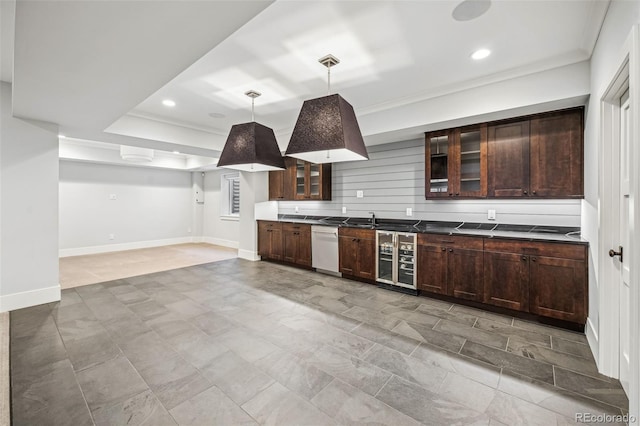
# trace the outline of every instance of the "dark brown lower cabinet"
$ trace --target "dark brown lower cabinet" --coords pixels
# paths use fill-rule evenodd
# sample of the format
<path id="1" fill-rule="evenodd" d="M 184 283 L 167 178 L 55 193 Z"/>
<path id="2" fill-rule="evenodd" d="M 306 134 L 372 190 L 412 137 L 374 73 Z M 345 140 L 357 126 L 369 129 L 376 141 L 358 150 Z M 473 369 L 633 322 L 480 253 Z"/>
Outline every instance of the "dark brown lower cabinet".
<path id="1" fill-rule="evenodd" d="M 584 322 L 586 318 L 586 269 L 585 262 L 580 260 L 538 256 L 531 256 L 530 261 L 530 312 L 540 315 L 575 322 Z"/>
<path id="2" fill-rule="evenodd" d="M 433 293 L 447 295 L 469 300 L 482 301 L 483 287 L 483 238 L 448 236 L 442 236 L 426 234 L 418 234 L 418 280 L 417 285 L 420 290 Z"/>
<path id="3" fill-rule="evenodd" d="M 375 280 L 375 231 L 371 230 L 347 228 L 339 228 L 339 268 L 341 273 L 347 275 L 368 280 Z"/>
<path id="4" fill-rule="evenodd" d="M 529 242 L 486 239 L 484 258 L 484 303 L 536 314 L 542 316 L 582 324 L 586 323 L 588 274 L 587 265 L 587 245 L 538 242 Z"/>
<path id="5" fill-rule="evenodd" d="M 520 311 L 528 311 L 529 273 L 528 257 L 515 253 L 506 253 L 484 252 L 484 303 Z"/>
<path id="6" fill-rule="evenodd" d="M 311 266 L 311 232 L 310 225 L 284 223 L 282 228 L 283 246 L 283 261 L 293 263 L 304 266 Z"/>
<path id="7" fill-rule="evenodd" d="M 258 221 L 258 253 L 263 259 L 279 260 L 283 260 L 282 228 L 282 223 L 273 221 Z"/>

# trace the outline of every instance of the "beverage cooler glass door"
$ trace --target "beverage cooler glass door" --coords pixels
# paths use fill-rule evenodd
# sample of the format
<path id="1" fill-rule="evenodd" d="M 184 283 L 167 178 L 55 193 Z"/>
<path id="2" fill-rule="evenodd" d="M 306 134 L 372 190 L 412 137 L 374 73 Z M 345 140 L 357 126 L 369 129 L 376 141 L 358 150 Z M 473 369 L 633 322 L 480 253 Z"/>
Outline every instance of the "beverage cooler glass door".
<path id="1" fill-rule="evenodd" d="M 377 280 L 383 282 L 394 284 L 394 279 L 393 275 L 394 267 L 394 253 L 395 233 L 391 232 L 379 231 L 376 233 L 377 251 L 376 262 L 377 276 Z"/>
<path id="2" fill-rule="evenodd" d="M 415 272 L 416 258 L 416 234 L 397 234 L 397 250 L 398 254 L 397 269 L 397 285 L 409 288 L 416 289 L 416 276 Z"/>

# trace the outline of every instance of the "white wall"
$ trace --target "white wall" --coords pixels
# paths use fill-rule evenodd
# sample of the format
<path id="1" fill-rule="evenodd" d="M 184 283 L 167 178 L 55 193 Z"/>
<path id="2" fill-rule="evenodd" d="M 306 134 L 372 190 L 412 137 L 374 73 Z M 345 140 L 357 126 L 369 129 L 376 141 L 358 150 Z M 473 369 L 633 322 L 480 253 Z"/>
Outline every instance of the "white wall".
<path id="1" fill-rule="evenodd" d="M 605 333 L 618 332 L 610 324 L 618 324 L 609 316 L 618 314 L 614 311 L 610 312 L 604 309 L 604 301 L 600 301 L 599 294 L 609 294 L 606 282 L 599 282 L 598 277 L 599 252 L 609 247 L 599 247 L 609 242 L 599 240 L 599 205 L 606 202 L 607 188 L 602 189 L 606 193 L 599 193 L 598 178 L 603 171 L 599 169 L 600 160 L 599 146 L 601 139 L 601 100 L 619 65 L 623 45 L 629 35 L 633 25 L 640 23 L 640 1 L 613 0 L 610 5 L 591 59 L 591 94 L 586 117 L 585 142 L 585 181 L 586 195 L 582 208 L 582 224 L 583 232 L 591 242 L 590 249 L 590 263 L 589 312 L 587 336 L 601 371 L 604 367 L 606 374 L 616 374 L 610 366 L 617 365 L 617 360 L 613 361 L 609 358 L 618 354 L 617 345 L 607 345 L 608 340 L 618 341 L 617 336 L 611 336 Z M 640 416 L 637 377 L 633 377 L 631 385 L 630 406 L 630 415 Z M 638 335 L 631 337 L 637 345 Z"/>
<path id="2" fill-rule="evenodd" d="M 58 256 L 58 142 L 56 125 L 13 118 L 11 114 L 11 85 L 2 81 L 0 100 L 0 244 L 2 250 L 0 261 L 0 312 L 60 300 Z"/>
<path id="3" fill-rule="evenodd" d="M 60 161 L 60 255 L 74 255 L 178 243 L 190 241 L 201 226 L 193 222 L 199 216 L 193 212 L 196 204 L 193 193 L 191 172 L 161 169 L 107 165 L 66 161 Z M 111 194 L 115 194 L 116 200 L 110 199 Z M 110 234 L 114 234 L 114 240 L 109 239 Z"/>
<path id="4" fill-rule="evenodd" d="M 605 90 L 617 67 L 618 56 L 625 41 L 634 24 L 640 22 L 640 2 L 614 0 L 610 5 L 608 12 L 592 56 L 591 65 L 591 95 L 585 121 L 585 197 L 582 208 L 582 224 L 583 232 L 590 242 L 590 257 L 589 320 L 597 336 L 599 330 L 598 269 L 598 204 L 601 196 L 598 192 L 599 159 L 598 146 L 600 138 L 600 102 Z"/>
<path id="5" fill-rule="evenodd" d="M 233 219 L 222 217 L 221 212 L 221 176 L 232 172 L 227 170 L 217 170 L 219 171 L 206 172 L 204 180 L 205 200 L 204 206 L 203 233 L 204 241 L 215 244 L 236 248 L 239 246 L 239 218 Z M 240 196 L 242 201 L 242 188 Z"/>
<path id="6" fill-rule="evenodd" d="M 580 200 L 493 200 L 489 199 L 463 200 L 425 200 L 425 188 L 424 139 L 375 146 L 368 149 L 370 161 L 338 163 L 332 164 L 332 201 L 297 201 L 279 202 L 279 214 L 296 214 L 295 207 L 303 215 L 315 215 L 369 217 L 368 212 L 373 211 L 378 217 L 383 218 L 479 222 L 488 222 L 487 213 L 488 209 L 496 209 L 496 222 L 503 223 L 517 223 L 539 225 L 580 226 Z M 413 208 L 413 217 L 406 217 L 406 208 Z M 361 189 L 365 197 L 357 198 L 355 193 Z M 347 207 L 347 213 L 342 215 L 342 207 Z"/>

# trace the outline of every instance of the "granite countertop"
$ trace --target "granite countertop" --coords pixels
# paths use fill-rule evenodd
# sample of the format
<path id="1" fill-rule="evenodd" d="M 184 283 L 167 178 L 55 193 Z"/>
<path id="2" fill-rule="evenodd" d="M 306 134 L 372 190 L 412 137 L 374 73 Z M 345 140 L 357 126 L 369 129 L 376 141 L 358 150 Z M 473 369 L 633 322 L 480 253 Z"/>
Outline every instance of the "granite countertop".
<path id="1" fill-rule="evenodd" d="M 489 223 L 459 222 L 389 219 L 377 218 L 375 228 L 371 224 L 371 219 L 366 218 L 335 217 L 292 215 L 278 215 L 278 222 L 303 223 L 316 225 L 346 227 L 414 233 L 425 233 L 449 235 L 474 236 L 489 238 L 506 238 L 522 240 L 539 241 L 565 242 L 581 244 L 588 244 L 588 240 L 582 239 L 580 227 L 569 227 Z"/>

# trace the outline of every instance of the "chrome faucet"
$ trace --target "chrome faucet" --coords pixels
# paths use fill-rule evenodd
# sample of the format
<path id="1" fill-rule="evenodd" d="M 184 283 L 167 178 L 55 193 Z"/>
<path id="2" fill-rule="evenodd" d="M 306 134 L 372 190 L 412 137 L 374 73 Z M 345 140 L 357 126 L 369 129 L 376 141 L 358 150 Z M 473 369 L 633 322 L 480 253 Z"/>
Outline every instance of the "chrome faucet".
<path id="1" fill-rule="evenodd" d="M 371 214 L 371 225 L 375 227 L 376 225 L 376 217 L 374 212 L 369 212 L 367 213 Z"/>

